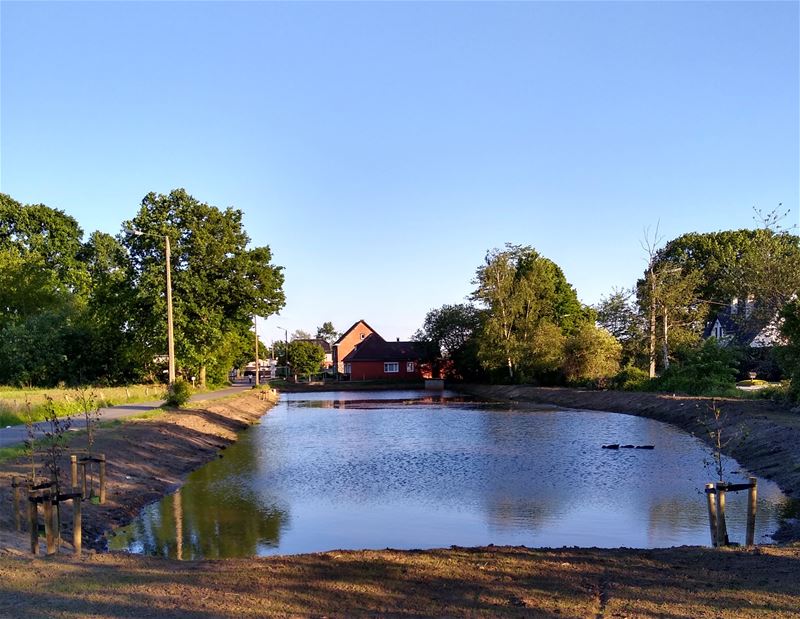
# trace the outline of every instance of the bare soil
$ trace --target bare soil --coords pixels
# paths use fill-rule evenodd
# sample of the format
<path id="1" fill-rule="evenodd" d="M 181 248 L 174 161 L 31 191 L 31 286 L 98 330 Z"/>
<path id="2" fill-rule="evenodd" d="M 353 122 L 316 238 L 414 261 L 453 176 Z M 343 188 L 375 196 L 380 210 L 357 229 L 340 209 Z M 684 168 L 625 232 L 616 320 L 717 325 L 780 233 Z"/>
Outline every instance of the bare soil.
<path id="1" fill-rule="evenodd" d="M 24 461 L 0 463 L 0 617 L 110 618 L 115 617 L 414 617 L 667 617 L 800 617 L 800 544 L 722 549 L 690 547 L 648 550 L 614 549 L 531 549 L 520 547 L 455 548 L 424 551 L 336 551 L 306 555 L 217 561 L 184 562 L 114 553 L 86 553 L 78 559 L 65 554 L 34 558 L 27 554 L 27 533 L 15 533 L 9 488 L 10 476 L 25 474 Z M 253 424 L 271 405 L 252 393 L 146 419 L 126 421 L 98 431 L 96 450 L 107 454 L 110 492 L 106 506 L 88 505 L 84 508 L 85 538 L 99 548 L 103 533 L 130 520 L 142 507 L 176 488 L 188 472 L 223 453 L 239 432 Z M 680 399 L 654 400 L 651 394 L 622 394 L 628 402 L 565 389 L 549 393 L 481 393 L 488 397 L 548 401 L 559 405 L 645 414 L 687 427 L 701 402 Z M 782 458 L 796 457 L 795 449 L 783 444 L 782 433 L 798 431 L 793 416 L 782 422 L 783 411 L 770 411 L 760 402 L 746 402 L 741 412 L 752 425 L 774 427 L 776 445 L 749 454 L 755 464 L 768 465 L 779 449 Z M 764 469 L 786 484 L 795 478 L 775 467 Z"/>

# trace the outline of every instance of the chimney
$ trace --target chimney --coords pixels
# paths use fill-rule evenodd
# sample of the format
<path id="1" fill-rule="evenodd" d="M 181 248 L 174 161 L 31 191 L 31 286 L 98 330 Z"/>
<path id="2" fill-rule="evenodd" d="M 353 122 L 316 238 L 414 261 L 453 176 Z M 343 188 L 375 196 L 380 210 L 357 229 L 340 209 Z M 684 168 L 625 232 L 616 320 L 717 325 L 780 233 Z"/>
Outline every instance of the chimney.
<path id="1" fill-rule="evenodd" d="M 396 339 L 397 342 L 400 342 L 400 340 L 398 336 Z"/>

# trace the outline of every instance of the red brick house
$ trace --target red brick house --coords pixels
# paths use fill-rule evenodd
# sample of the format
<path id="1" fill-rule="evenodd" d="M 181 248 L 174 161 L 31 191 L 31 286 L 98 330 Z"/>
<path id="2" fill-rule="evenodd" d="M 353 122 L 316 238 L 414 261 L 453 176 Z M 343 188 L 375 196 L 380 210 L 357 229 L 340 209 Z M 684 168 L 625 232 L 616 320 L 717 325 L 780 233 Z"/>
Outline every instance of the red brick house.
<path id="1" fill-rule="evenodd" d="M 348 329 L 333 345 L 332 358 L 333 362 L 333 366 L 338 373 L 345 373 L 344 364 L 343 360 L 355 347 L 368 336 L 375 332 L 365 321 L 359 320 Z"/>
<path id="2" fill-rule="evenodd" d="M 340 372 L 354 381 L 369 380 L 418 380 L 422 378 L 422 352 L 416 342 L 400 341 L 388 342 L 363 321 L 359 321 L 352 327 L 334 344 L 335 358 L 341 366 Z"/>

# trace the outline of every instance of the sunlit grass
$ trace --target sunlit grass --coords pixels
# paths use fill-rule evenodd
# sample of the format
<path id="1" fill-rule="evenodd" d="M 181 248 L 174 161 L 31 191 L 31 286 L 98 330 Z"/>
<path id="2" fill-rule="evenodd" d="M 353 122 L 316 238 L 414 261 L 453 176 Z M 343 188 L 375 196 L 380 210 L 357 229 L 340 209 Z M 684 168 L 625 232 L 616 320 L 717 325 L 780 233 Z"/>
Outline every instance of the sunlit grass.
<path id="1" fill-rule="evenodd" d="M 165 397 L 165 386 L 160 384 L 152 385 L 134 385 L 119 387 L 94 387 L 90 386 L 72 389 L 71 388 L 29 389 L 0 386 L 0 426 L 23 424 L 29 416 L 30 421 L 37 422 L 44 419 L 48 395 L 52 400 L 52 404 L 58 416 L 82 414 L 84 410 L 81 393 L 92 400 L 94 407 L 104 407 L 137 402 L 161 400 Z"/>

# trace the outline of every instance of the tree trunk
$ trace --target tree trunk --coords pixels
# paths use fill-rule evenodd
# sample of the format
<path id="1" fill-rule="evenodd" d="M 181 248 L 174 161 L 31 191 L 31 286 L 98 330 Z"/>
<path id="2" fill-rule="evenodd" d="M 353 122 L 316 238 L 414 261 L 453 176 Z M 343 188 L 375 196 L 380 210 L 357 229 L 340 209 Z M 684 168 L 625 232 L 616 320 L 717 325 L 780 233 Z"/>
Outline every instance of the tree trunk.
<path id="1" fill-rule="evenodd" d="M 665 370 L 669 368 L 669 357 L 668 334 L 668 318 L 666 304 L 663 308 L 663 341 L 662 345 L 663 357 L 663 369 Z"/>
<path id="2" fill-rule="evenodd" d="M 509 373 L 509 377 L 512 381 L 514 377 L 513 368 L 513 364 L 511 358 L 507 358 L 507 362 Z"/>
<path id="3" fill-rule="evenodd" d="M 656 377 L 656 302 L 655 298 L 656 290 L 656 285 L 654 273 L 651 266 L 649 270 L 650 288 L 649 326 L 649 376 L 651 379 Z"/>
<path id="4" fill-rule="evenodd" d="M 206 366 L 201 364 L 199 371 L 198 384 L 200 388 L 206 388 Z"/>

